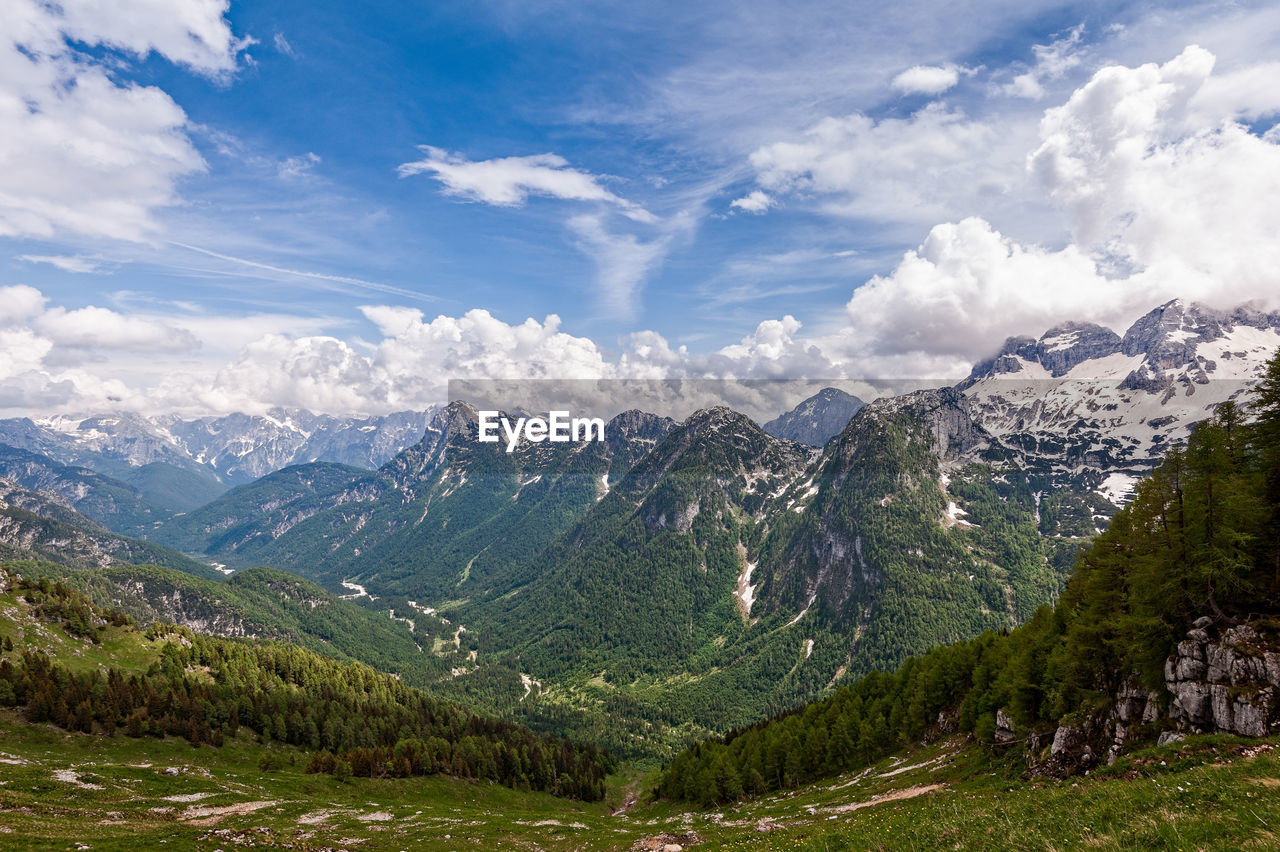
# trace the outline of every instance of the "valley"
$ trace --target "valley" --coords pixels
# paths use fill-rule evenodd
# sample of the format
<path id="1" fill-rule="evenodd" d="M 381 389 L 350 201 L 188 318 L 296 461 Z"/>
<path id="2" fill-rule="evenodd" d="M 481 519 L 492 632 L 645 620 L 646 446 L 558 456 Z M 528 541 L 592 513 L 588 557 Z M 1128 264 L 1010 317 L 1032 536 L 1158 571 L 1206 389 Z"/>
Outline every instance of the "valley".
<path id="1" fill-rule="evenodd" d="M 567 737 L 609 753 L 625 772 L 592 796 L 639 802 L 614 816 L 605 805 L 567 809 L 522 791 L 463 792 L 471 784 L 445 765 L 419 778 L 327 779 L 300 771 L 315 764 L 313 748 L 300 748 L 291 723 L 277 746 L 269 734 L 220 733 L 207 781 L 225 772 L 226 784 L 169 795 L 171 806 L 107 793 L 151 785 L 147 774 L 107 786 L 72 762 L 55 767 L 33 751 L 6 765 L 46 767 L 55 782 L 101 798 L 102 821 L 165 836 L 161 823 L 186 825 L 173 838 L 209 843 L 233 835 L 184 833 L 225 823 L 240 843 L 380 849 L 377 828 L 448 846 L 447 827 L 466 824 L 468 843 L 485 847 L 511 814 L 512 832 L 541 848 L 623 848 L 655 837 L 761 848 L 802 846 L 869 808 L 924 849 L 964 836 L 978 848 L 988 842 L 969 821 L 937 815 L 938 803 L 961 795 L 981 812 L 998 785 L 1026 797 L 1027 808 L 1058 807 L 1059 794 L 1018 775 L 1025 758 L 989 753 L 990 735 L 965 716 L 959 732 L 918 720 L 955 706 L 964 698 L 941 691 L 909 723 L 888 717 L 854 733 L 836 760 L 825 731 L 815 759 L 806 732 L 748 784 L 748 763 L 729 771 L 715 766 L 700 771 L 688 765 L 689 748 L 888 682 L 881 673 L 933 659 L 937 650 L 1043 623 L 1092 541 L 1135 496 L 1168 447 L 1179 445 L 1227 402 L 1245 403 L 1273 348 L 1280 341 L 1280 316 L 1162 305 L 1122 337 L 1071 324 L 1035 340 L 1010 340 L 999 355 L 958 385 L 863 401 L 823 392 L 766 428 L 725 406 L 700 410 L 681 422 L 632 410 L 610 419 L 603 442 L 520 444 L 513 451 L 477 440 L 477 410 L 458 400 L 435 412 L 421 440 L 400 450 L 376 469 L 318 460 L 270 471 L 201 505 L 183 508 L 111 475 L 15 446 L 0 449 L 5 521 L 0 534 L 12 575 L 23 582 L 57 582 L 72 595 L 139 623 L 250 643 L 283 643 L 341 664 L 362 664 L 468 711 L 521 726 L 522 736 Z M 144 745 L 101 743 L 87 735 L 31 732 L 9 718 L 15 744 L 27 737 L 82 736 L 114 776 L 138 749 L 166 761 L 168 739 Z M 156 653 L 135 639 L 78 648 L 59 640 L 43 652 L 103 664 Z M 1192 739 L 1184 769 L 1200 781 L 1218 748 L 1248 750 L 1236 740 Z M 679 811 L 670 773 L 687 772 L 707 807 L 726 804 L 737 812 Z M 1163 788 L 1111 772 L 1128 804 L 1148 801 Z M 1230 760 L 1232 797 L 1271 760 Z M 1213 378 L 1206 351 L 1241 346 L 1227 377 Z M 20 797 L 10 811 L 44 815 L 23 829 L 56 835 L 49 813 Z M 269 766 L 254 782 L 242 779 L 245 761 Z M 406 811 L 425 783 L 435 804 Z M 354 793 L 363 784 L 377 809 L 365 812 Z M 930 828 L 913 830 L 910 813 L 930 813 Z M 825 777 L 815 767 L 867 765 Z M 315 810 L 315 798 L 335 792 L 335 806 Z M 1034 821 L 1007 827 L 1035 838 Z M 33 627 L 28 635 L 56 637 L 58 628 Z"/>

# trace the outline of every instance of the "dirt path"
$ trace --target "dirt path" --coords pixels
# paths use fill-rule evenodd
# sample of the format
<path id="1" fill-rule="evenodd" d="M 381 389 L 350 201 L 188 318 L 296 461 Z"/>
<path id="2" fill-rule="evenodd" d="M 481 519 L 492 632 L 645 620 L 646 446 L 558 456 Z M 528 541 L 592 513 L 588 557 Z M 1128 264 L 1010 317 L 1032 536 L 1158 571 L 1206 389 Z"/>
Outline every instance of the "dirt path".
<path id="1" fill-rule="evenodd" d="M 889 792 L 867 801 L 851 803 L 821 810 L 830 813 L 845 813 L 889 802 L 909 799 L 941 789 L 946 785 L 940 784 L 932 784 L 915 786 Z"/>
<path id="2" fill-rule="evenodd" d="M 636 778 L 624 790 L 622 804 L 615 810 L 611 811 L 610 816 L 617 816 L 625 813 L 637 804 L 640 784 L 640 779 Z"/>
<path id="3" fill-rule="evenodd" d="M 227 816 L 247 814 L 256 810 L 278 804 L 278 801 L 249 801 L 226 806 L 216 807 L 210 806 L 189 808 L 181 814 L 180 818 L 192 825 L 207 826 L 215 825 Z"/>

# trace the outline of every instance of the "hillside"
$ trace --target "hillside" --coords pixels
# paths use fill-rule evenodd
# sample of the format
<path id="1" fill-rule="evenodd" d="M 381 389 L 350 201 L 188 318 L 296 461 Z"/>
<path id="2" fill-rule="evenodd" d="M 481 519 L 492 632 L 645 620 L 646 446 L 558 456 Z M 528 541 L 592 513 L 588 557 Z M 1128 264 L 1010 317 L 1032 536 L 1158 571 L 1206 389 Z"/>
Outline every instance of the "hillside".
<path id="1" fill-rule="evenodd" d="M 173 511 L 148 500 L 140 488 L 84 468 L 61 464 L 45 456 L 0 444 L 0 477 L 29 491 L 53 493 L 62 498 L 82 515 L 116 532 L 133 536 L 145 536 L 173 516 Z M 163 488 L 157 467 L 152 465 L 148 467 L 148 489 Z M 183 490 L 180 482 L 173 490 Z"/>
<path id="2" fill-rule="evenodd" d="M 673 426 L 672 421 L 638 412 L 623 413 L 607 423 L 605 443 L 523 445 L 512 455 L 498 445 L 477 443 L 475 408 L 456 402 L 436 415 L 421 442 L 407 449 L 374 472 L 321 463 L 291 467 L 234 490 L 209 505 L 165 525 L 153 534 L 157 540 L 189 552 L 202 552 L 237 568 L 268 563 L 312 578 L 335 590 L 349 580 L 378 591 L 430 602 L 506 591 L 524 578 L 530 560 L 582 514 Z"/>
<path id="3" fill-rule="evenodd" d="M 1136 744 L 1180 739 L 1189 734 L 1222 732 L 1266 737 L 1280 727 L 1280 608 L 1280 553 L 1274 533 L 1280 520 L 1280 355 L 1275 356 L 1251 398 L 1252 423 L 1232 403 L 1220 406 L 1213 419 L 1194 430 L 1186 448 L 1173 447 L 1108 528 L 1082 551 L 1064 594 L 1053 608 L 1044 605 L 1023 627 L 933 650 L 890 674 L 874 673 L 820 702 L 681 753 L 664 773 L 660 790 L 666 797 L 711 802 L 788 787 L 867 764 L 906 745 L 958 730 L 1020 761 L 1034 774 L 1072 775 L 1112 761 Z"/>
<path id="4" fill-rule="evenodd" d="M 602 798 L 609 761 L 592 746 L 580 746 L 472 712 L 401 683 L 399 679 L 359 664 L 344 664 L 289 645 L 212 638 L 159 622 L 140 633 L 123 612 L 101 609 L 64 584 L 47 579 L 29 580 L 5 568 L 0 583 L 4 656 L 0 666 L 0 704 L 19 708 L 28 723 L 51 723 L 68 731 L 132 737 L 182 736 L 192 746 L 219 747 L 245 729 L 261 741 L 291 745 L 309 752 L 308 772 L 365 777 L 444 775 L 479 779 L 591 801 Z"/>
<path id="5" fill-rule="evenodd" d="M 96 718 L 113 702 L 68 711 L 65 721 L 31 721 L 31 707 L 1 710 L 0 845 L 16 848 L 61 848 L 85 843 L 103 851 L 166 845 L 176 848 L 424 848 L 657 849 L 674 842 L 685 849 L 862 849 L 885 843 L 922 849 L 1096 846 L 1107 848 L 1265 848 L 1280 814 L 1280 800 L 1269 793 L 1280 781 L 1280 740 L 1201 735 L 1123 756 L 1110 767 L 1067 781 L 1023 779 L 1021 763 L 954 734 L 783 794 L 757 796 L 720 810 L 693 810 L 637 796 L 642 780 L 632 772 L 610 777 L 604 802 L 592 803 L 441 773 L 410 777 L 326 774 L 316 752 L 291 743 L 294 727 L 288 718 L 268 736 L 242 724 L 217 746 L 190 741 L 195 713 L 171 717 L 157 729 L 145 716 L 131 716 L 108 738 Z M 253 650 L 240 642 L 215 643 L 172 629 L 141 632 L 49 585 L 24 588 L 10 573 L 0 573 L 0 705 L 19 700 L 10 678 L 31 659 L 39 672 L 50 658 L 65 671 L 70 694 L 104 675 L 109 695 L 127 696 L 129 685 L 182 683 L 192 697 L 221 684 L 231 671 L 206 653 L 217 648 Z M 328 664 L 283 648 L 262 655 L 231 655 L 238 689 L 251 690 L 258 676 L 279 684 L 324 673 L 335 699 L 350 680 L 332 677 Z M 370 671 L 347 667 L 364 689 L 399 687 Z M 35 714 L 58 714 L 58 704 L 46 702 Z M 260 666 L 271 660 L 276 675 Z"/>
<path id="6" fill-rule="evenodd" d="M 31 555 L 76 570 L 122 564 L 155 564 L 167 566 L 199 577 L 212 578 L 219 576 L 211 566 L 152 542 L 117 534 L 81 514 L 64 498 L 52 492 L 33 492 L 0 478 L 0 558 L 26 558 Z"/>

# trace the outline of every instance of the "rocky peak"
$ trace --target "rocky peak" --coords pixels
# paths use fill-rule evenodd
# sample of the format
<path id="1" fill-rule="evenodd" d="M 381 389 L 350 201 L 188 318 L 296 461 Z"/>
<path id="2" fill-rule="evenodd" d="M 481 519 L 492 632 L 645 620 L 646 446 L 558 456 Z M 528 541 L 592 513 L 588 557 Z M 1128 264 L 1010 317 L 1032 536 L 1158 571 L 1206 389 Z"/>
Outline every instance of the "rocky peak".
<path id="1" fill-rule="evenodd" d="M 1123 354 L 1131 356 L 1143 355 L 1154 369 L 1168 369 L 1180 367 L 1195 360 L 1197 344 L 1223 336 L 1225 316 L 1200 304 L 1188 304 L 1178 298 L 1156 308 L 1136 321 L 1126 332 L 1121 343 Z"/>
<path id="2" fill-rule="evenodd" d="M 963 392 L 955 388 L 941 388 L 917 391 L 897 397 L 878 399 L 864 408 L 846 430 L 845 434 L 856 433 L 859 418 L 889 415 L 907 414 L 923 425 L 933 434 L 936 452 L 943 458 L 965 458 L 990 445 L 990 437 L 976 421 L 970 409 L 970 402 Z"/>
<path id="3" fill-rule="evenodd" d="M 1086 361 L 1105 357 L 1121 350 L 1122 339 L 1113 330 L 1097 324 L 1085 322 L 1066 322 L 1053 327 L 1042 336 L 1035 347 L 1037 359 L 1054 377 L 1061 377 L 1077 365 Z"/>
<path id="4" fill-rule="evenodd" d="M 970 379 L 1021 372 L 1025 363 L 1040 364 L 1054 377 L 1062 377 L 1080 363 L 1108 356 L 1121 350 L 1121 337 L 1109 328 L 1094 323 L 1070 321 L 1059 324 L 1045 332 L 1038 340 L 1027 336 L 1009 337 L 996 355 L 976 364 L 970 374 Z"/>
<path id="5" fill-rule="evenodd" d="M 1024 361 L 1035 361 L 1037 341 L 1030 336 L 1013 336 L 1007 338 L 997 354 L 987 359 L 977 362 L 972 369 L 969 378 L 974 379 L 995 375 L 1021 372 Z"/>
<path id="6" fill-rule="evenodd" d="M 672 418 L 656 415 L 637 409 L 630 409 L 615 416 L 606 425 L 606 436 L 612 446 L 613 442 L 637 441 L 658 442 L 678 425 Z"/>
<path id="7" fill-rule="evenodd" d="M 791 410 L 764 424 L 763 428 L 769 434 L 815 447 L 821 447 L 846 427 L 854 414 L 867 403 L 857 397 L 835 388 L 825 388 L 801 402 Z"/>

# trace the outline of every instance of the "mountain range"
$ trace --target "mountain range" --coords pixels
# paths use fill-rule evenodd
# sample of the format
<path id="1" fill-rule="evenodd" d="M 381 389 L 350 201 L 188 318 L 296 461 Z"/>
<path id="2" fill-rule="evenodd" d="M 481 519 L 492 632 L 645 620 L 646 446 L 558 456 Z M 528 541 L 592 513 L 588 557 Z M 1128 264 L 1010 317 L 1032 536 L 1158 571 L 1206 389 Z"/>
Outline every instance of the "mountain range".
<path id="1" fill-rule="evenodd" d="M 343 418 L 296 409 L 274 408 L 262 415 L 234 414 L 186 419 L 173 415 L 157 416 L 117 413 L 80 417 L 63 415 L 0 420 L 0 444 L 35 452 L 62 463 L 86 467 L 143 489 L 159 490 L 154 480 L 168 478 L 181 482 L 164 496 L 198 502 L 174 507 L 179 511 L 197 507 L 233 485 L 243 484 L 289 465 L 315 461 L 326 461 L 374 469 L 420 439 L 434 410 L 398 412 L 381 416 Z"/>
<path id="2" fill-rule="evenodd" d="M 832 387 L 762 427 L 722 406 L 700 411 L 680 422 L 633 410 L 609 420 L 604 442 L 481 444 L 475 408 L 461 401 L 434 412 L 418 439 L 372 470 L 368 466 L 412 427 L 410 418 L 327 427 L 292 415 L 187 423 L 81 421 L 73 428 L 25 421 L 27 446 L 0 456 L 0 475 L 59 495 L 68 508 L 177 551 L 238 569 L 264 564 L 294 572 L 402 622 L 419 646 L 457 653 L 437 686 L 481 704 L 543 715 L 540 722 L 596 737 L 602 716 L 612 720 L 619 753 L 652 753 L 691 734 L 722 731 L 822 694 L 835 684 L 935 646 L 1020 623 L 1059 592 L 1079 544 L 1102 528 L 1161 451 L 1227 399 L 1239 399 L 1280 340 L 1280 316 L 1242 308 L 1225 313 L 1175 300 L 1138 319 L 1123 335 L 1089 323 L 1065 323 L 1036 338 L 1012 338 L 957 385 L 863 402 Z M 323 452 L 362 464 L 312 460 L 277 469 L 187 511 L 168 510 L 130 483 L 59 461 L 81 455 L 210 472 L 224 479 Z"/>

